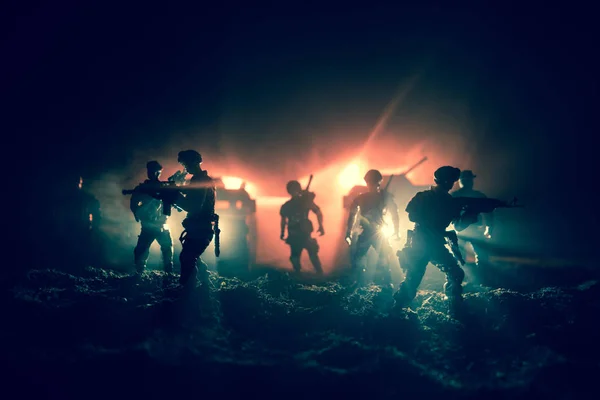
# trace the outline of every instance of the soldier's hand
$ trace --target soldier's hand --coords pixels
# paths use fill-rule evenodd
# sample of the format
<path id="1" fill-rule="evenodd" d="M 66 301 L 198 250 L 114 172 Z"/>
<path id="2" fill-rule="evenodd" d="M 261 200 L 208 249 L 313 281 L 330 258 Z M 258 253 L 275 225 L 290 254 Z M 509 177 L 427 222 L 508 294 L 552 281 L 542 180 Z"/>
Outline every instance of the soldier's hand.
<path id="1" fill-rule="evenodd" d="M 485 238 L 490 239 L 492 238 L 492 230 L 493 230 L 490 226 L 486 226 L 484 233 Z"/>
<path id="2" fill-rule="evenodd" d="M 318 232 L 320 236 L 322 236 L 326 233 L 325 232 L 323 227 L 319 227 Z"/>
<path id="3" fill-rule="evenodd" d="M 399 233 L 397 232 L 392 235 L 392 240 L 393 240 L 397 241 L 401 239 Z"/>
<path id="4" fill-rule="evenodd" d="M 280 233 L 280 240 L 285 240 L 285 236 L 283 232 L 281 235 Z"/>
<path id="5" fill-rule="evenodd" d="M 351 235 L 349 234 L 348 233 L 345 237 L 345 239 L 346 243 L 350 246 L 352 242 Z"/>

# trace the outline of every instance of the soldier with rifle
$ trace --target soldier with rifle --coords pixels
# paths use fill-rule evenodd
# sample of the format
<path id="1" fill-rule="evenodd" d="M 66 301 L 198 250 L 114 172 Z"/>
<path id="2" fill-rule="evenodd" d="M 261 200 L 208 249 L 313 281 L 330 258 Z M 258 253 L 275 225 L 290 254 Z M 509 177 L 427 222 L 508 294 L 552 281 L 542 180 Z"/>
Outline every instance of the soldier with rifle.
<path id="1" fill-rule="evenodd" d="M 162 201 L 162 213 L 169 217 L 173 206 L 179 211 L 187 211 L 187 217 L 182 223 L 184 230 L 179 239 L 182 244 L 182 251 L 180 255 L 181 272 L 180 283 L 185 286 L 195 282 L 199 271 L 200 281 L 204 284 L 208 283 L 208 267 L 200 258 L 214 237 L 215 241 L 215 256 L 220 256 L 220 250 L 218 216 L 215 212 L 216 194 L 216 189 L 212 179 L 201 167 L 202 159 L 201 155 L 195 150 L 185 150 L 178 153 L 178 161 L 192 177 L 186 185 L 184 182 L 173 177 L 168 181 L 156 186 L 138 188 L 138 191 Z M 123 194 L 133 194 L 136 190 L 123 190 Z M 200 270 L 198 270 L 198 260 L 200 265 Z"/>
<path id="2" fill-rule="evenodd" d="M 347 229 L 345 239 L 348 244 L 352 245 L 351 233 L 358 213 L 358 222 L 362 231 L 357 240 L 351 259 L 352 269 L 357 274 L 356 281 L 361 284 L 364 280 L 365 268 L 362 266 L 369 250 L 372 246 L 378 255 L 377 270 L 383 272 L 385 285 L 391 285 L 391 271 L 389 265 L 392 250 L 387 238 L 383 232 L 384 216 L 388 211 L 391 215 L 394 231 L 393 237 L 398 238 L 399 226 L 399 220 L 398 209 L 393 196 L 387 190 L 393 177 L 391 176 L 384 190 L 381 190 L 382 174 L 377 170 L 369 170 L 364 177 L 369 191 L 361 194 L 355 198 L 350 207 L 350 211 L 347 223 Z"/>
<path id="3" fill-rule="evenodd" d="M 156 161 L 149 161 L 146 166 L 148 179 L 139 185 L 133 190 L 130 202 L 130 209 L 134 215 L 136 222 L 141 222 L 141 231 L 134 252 L 134 261 L 136 272 L 138 275 L 143 273 L 149 256 L 149 251 L 153 242 L 157 241 L 160 246 L 162 255 L 162 259 L 165 272 L 169 273 L 173 273 L 173 244 L 171 234 L 167 224 L 168 216 L 163 211 L 163 203 L 159 200 L 147 193 L 159 190 L 165 183 L 159 180 L 163 167 Z"/>
<path id="4" fill-rule="evenodd" d="M 287 191 L 291 196 L 290 200 L 283 204 L 280 209 L 280 239 L 284 241 L 290 246 L 291 252 L 290 258 L 294 271 L 298 274 L 301 270 L 301 257 L 302 251 L 306 249 L 310 260 L 317 274 L 323 274 L 321 262 L 318 254 L 319 250 L 319 246 L 317 240 L 311 236 L 314 228 L 312 223 L 308 215 L 311 210 L 317 217 L 318 225 L 318 232 L 321 237 L 325 234 L 323 223 L 323 215 L 319 206 L 314 202 L 315 198 L 315 194 L 309 191 L 310 185 L 314 175 L 310 175 L 309 181 L 306 188 L 303 190 L 299 182 L 295 180 L 288 182 L 286 186 Z M 288 235 L 285 239 L 285 234 L 286 226 Z"/>
<path id="5" fill-rule="evenodd" d="M 436 170 L 434 174 L 435 186 L 430 189 L 417 193 L 407 205 L 406 210 L 410 221 L 415 223 L 414 230 L 409 230 L 407 234 L 407 242 L 404 248 L 397 252 L 401 267 L 405 273 L 405 278 L 394 296 L 396 311 L 407 308 L 414 298 L 416 294 L 429 262 L 437 266 L 446 276 L 446 282 L 444 286 L 445 293 L 448 298 L 451 313 L 458 311 L 462 297 L 462 284 L 464 277 L 464 272 L 455 257 L 461 253 L 455 254 L 447 249 L 446 245 L 454 240 L 456 233 L 452 231 L 447 231 L 448 226 L 460 217 L 460 208 L 449 193 L 455 182 L 459 179 L 460 169 L 449 166 L 444 166 Z"/>
<path id="6" fill-rule="evenodd" d="M 172 201 L 188 213 L 182 224 L 184 229 L 180 237 L 182 248 L 180 256 L 181 272 L 180 283 L 185 286 L 195 284 L 197 277 L 205 288 L 208 283 L 208 269 L 206 264 L 200 257 L 215 237 L 215 256 L 219 256 L 220 252 L 218 216 L 215 212 L 216 194 L 216 188 L 212 178 L 201 168 L 202 156 L 196 150 L 185 150 L 178 153 L 178 161 L 192 177 L 187 185 L 179 188 L 183 190 Z"/>
<path id="7" fill-rule="evenodd" d="M 415 297 L 429 261 L 447 275 L 444 290 L 449 302 L 449 311 L 453 316 L 461 312 L 463 284 L 465 274 L 461 266 L 465 263 L 459 250 L 456 231 L 447 231 L 448 226 L 452 223 L 457 231 L 461 231 L 477 221 L 477 216 L 481 213 L 490 212 L 499 207 L 513 207 L 513 204 L 494 199 L 452 197 L 449 192 L 460 175 L 460 169 L 445 165 L 435 171 L 434 178 L 436 185 L 429 190 L 418 192 L 405 208 L 410 220 L 415 223 L 414 230 L 408 230 L 406 246 L 397 253 L 400 264 L 406 275 L 398 291 L 394 296 L 396 310 L 406 309 Z"/>

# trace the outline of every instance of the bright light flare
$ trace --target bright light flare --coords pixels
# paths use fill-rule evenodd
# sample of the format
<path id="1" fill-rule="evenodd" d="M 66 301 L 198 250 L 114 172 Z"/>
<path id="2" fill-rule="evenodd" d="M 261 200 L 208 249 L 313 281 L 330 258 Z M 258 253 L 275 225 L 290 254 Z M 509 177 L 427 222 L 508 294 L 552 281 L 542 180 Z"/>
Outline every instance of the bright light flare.
<path id="1" fill-rule="evenodd" d="M 241 188 L 243 181 L 241 178 L 235 177 L 226 176 L 221 178 L 225 187 L 225 189 L 230 190 L 236 190 Z"/>
<path id="2" fill-rule="evenodd" d="M 242 178 L 230 176 L 222 176 L 221 179 L 226 190 L 240 190 L 245 182 L 245 189 L 252 198 L 257 198 L 257 191 L 256 187 L 252 184 L 245 181 Z"/>
<path id="3" fill-rule="evenodd" d="M 387 223 L 383 225 L 381 229 L 381 232 L 386 239 L 389 239 L 393 237 L 394 231 L 393 225 L 391 223 Z"/>
<path id="4" fill-rule="evenodd" d="M 349 191 L 355 186 L 364 184 L 363 179 L 361 175 L 361 170 L 359 164 L 353 163 L 347 166 L 338 176 L 338 183 L 345 192 Z"/>

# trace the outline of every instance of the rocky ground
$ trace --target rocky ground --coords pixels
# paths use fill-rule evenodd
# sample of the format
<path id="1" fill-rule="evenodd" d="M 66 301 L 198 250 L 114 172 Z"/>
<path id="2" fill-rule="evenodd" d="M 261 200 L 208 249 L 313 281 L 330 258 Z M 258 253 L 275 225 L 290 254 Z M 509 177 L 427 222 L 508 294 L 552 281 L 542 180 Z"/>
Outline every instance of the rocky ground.
<path id="1" fill-rule="evenodd" d="M 179 290 L 174 279 L 157 272 L 147 272 L 138 282 L 124 274 L 92 268 L 79 277 L 55 271 L 31 270 L 26 279 L 3 294 L 2 356 L 5 393 L 16 393 L 5 398 L 40 396 L 56 398 L 86 398 L 143 396 L 158 397 L 184 393 L 197 397 L 208 394 L 224 396 L 255 395 L 264 398 L 384 398 L 418 394 L 422 399 L 443 396 L 450 399 L 595 398 L 600 370 L 599 345 L 600 285 L 594 279 L 564 287 L 549 287 L 533 290 L 479 289 L 466 292 L 467 315 L 459 321 L 446 317 L 443 295 L 425 285 L 415 302 L 416 317 L 389 316 L 391 295 L 374 286 L 349 291 L 338 283 L 300 284 L 275 271 L 246 282 L 211 275 L 212 288 L 185 293 Z"/>

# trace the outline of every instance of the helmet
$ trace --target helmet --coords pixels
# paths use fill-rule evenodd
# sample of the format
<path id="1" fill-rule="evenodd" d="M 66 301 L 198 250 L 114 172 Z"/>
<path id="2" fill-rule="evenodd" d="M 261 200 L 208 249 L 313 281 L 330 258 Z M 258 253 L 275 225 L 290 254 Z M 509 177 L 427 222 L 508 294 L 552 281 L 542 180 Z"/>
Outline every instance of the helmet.
<path id="1" fill-rule="evenodd" d="M 202 156 L 197 151 L 193 150 L 186 150 L 184 151 L 180 151 L 178 154 L 178 162 L 180 163 L 193 165 L 191 164 L 198 164 L 202 163 Z"/>
<path id="2" fill-rule="evenodd" d="M 476 175 L 470 170 L 463 170 L 460 174 L 460 178 L 461 180 L 466 179 L 472 179 L 476 177 Z"/>
<path id="3" fill-rule="evenodd" d="M 365 174 L 364 179 L 366 183 L 381 183 L 383 179 L 383 177 L 381 173 L 377 170 L 371 169 L 373 170 L 370 170 Z"/>
<path id="4" fill-rule="evenodd" d="M 163 169 L 162 165 L 157 161 L 149 161 L 146 166 L 147 170 L 152 173 L 160 171 Z"/>
<path id="5" fill-rule="evenodd" d="M 434 173 L 434 178 L 436 182 L 454 183 L 459 180 L 461 173 L 460 169 L 450 166 L 444 166 L 437 169 Z"/>
<path id="6" fill-rule="evenodd" d="M 286 188 L 287 192 L 291 195 L 298 192 L 302 191 L 302 188 L 299 182 L 295 180 L 294 180 L 287 182 Z"/>

